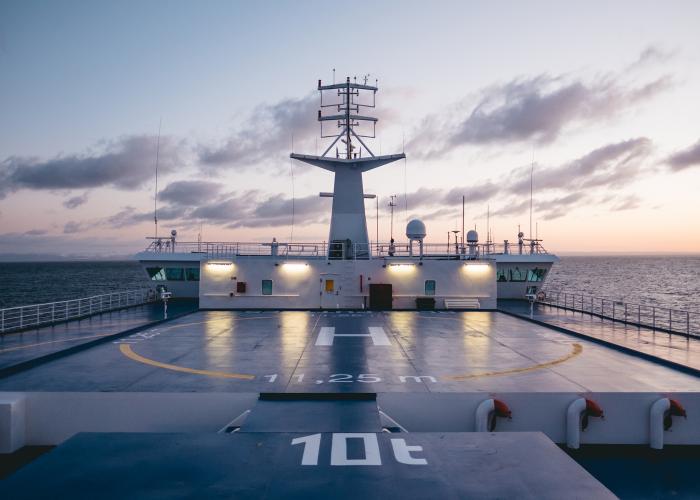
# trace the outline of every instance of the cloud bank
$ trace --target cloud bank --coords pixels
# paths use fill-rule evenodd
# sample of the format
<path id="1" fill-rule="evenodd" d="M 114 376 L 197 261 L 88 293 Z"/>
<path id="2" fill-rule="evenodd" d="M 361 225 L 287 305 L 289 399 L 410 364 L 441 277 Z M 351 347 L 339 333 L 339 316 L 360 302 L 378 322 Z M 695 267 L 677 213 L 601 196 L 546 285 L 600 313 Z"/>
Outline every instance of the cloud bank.
<path id="1" fill-rule="evenodd" d="M 154 177 L 157 137 L 142 135 L 124 137 L 108 143 L 97 152 L 60 156 L 47 160 L 15 156 L 7 158 L 0 163 L 0 198 L 21 189 L 44 190 L 64 190 L 109 187 L 128 190 L 138 188 Z M 172 171 L 183 162 L 181 145 L 171 138 L 161 137 L 160 141 L 159 170 L 165 173 Z"/>

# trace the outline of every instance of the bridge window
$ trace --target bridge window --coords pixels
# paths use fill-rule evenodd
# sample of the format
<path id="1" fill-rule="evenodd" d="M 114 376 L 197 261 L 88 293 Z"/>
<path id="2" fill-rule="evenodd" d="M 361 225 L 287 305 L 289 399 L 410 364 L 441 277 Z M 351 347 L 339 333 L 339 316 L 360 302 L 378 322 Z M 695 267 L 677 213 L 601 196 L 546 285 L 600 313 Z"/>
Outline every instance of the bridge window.
<path id="1" fill-rule="evenodd" d="M 165 271 L 166 279 L 169 281 L 184 281 L 184 268 L 166 268 Z"/>
<path id="2" fill-rule="evenodd" d="M 185 271 L 187 281 L 199 281 L 200 279 L 200 269 L 198 268 L 186 268 Z"/>
<path id="3" fill-rule="evenodd" d="M 508 281 L 507 276 L 507 271 L 503 269 L 498 269 L 496 274 L 497 280 L 497 282 L 506 282 Z"/>
<path id="4" fill-rule="evenodd" d="M 525 270 L 521 270 L 517 267 L 514 267 L 516 268 L 510 270 L 510 281 L 517 282 L 522 282 L 526 280 L 527 275 L 527 271 Z"/>
<path id="5" fill-rule="evenodd" d="M 527 280 L 527 281 L 532 282 L 539 282 L 543 281 L 546 271 L 545 269 L 535 268 L 533 269 L 528 271 Z"/>
<path id="6" fill-rule="evenodd" d="M 434 280 L 426 280 L 425 283 L 425 295 L 431 296 L 435 295 L 436 287 L 436 281 Z"/>
<path id="7" fill-rule="evenodd" d="M 330 293 L 334 292 L 334 280 L 332 279 L 326 279 L 325 282 L 325 292 Z"/>
<path id="8" fill-rule="evenodd" d="M 273 281 L 268 279 L 266 280 L 262 280 L 262 295 L 272 295 L 272 291 Z"/>
<path id="9" fill-rule="evenodd" d="M 160 267 L 150 267 L 146 269 L 146 270 L 151 280 L 156 281 L 162 281 L 166 280 L 166 277 L 164 269 Z"/>

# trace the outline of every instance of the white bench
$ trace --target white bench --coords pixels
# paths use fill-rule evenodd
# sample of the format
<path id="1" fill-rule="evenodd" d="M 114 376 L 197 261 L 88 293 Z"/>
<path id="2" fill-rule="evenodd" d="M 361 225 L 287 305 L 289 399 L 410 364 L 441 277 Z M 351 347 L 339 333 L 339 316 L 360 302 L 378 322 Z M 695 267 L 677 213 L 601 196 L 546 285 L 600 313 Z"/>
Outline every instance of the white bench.
<path id="1" fill-rule="evenodd" d="M 447 299 L 446 297 L 445 302 L 445 309 L 480 309 L 480 304 L 478 298 L 453 298 Z"/>

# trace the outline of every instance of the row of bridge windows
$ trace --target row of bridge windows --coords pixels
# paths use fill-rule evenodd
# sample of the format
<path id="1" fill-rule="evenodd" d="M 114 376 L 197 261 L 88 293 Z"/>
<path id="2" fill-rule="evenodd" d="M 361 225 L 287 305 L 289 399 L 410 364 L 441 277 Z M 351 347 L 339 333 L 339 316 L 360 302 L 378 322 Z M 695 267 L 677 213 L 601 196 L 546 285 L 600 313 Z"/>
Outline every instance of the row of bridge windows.
<path id="1" fill-rule="evenodd" d="M 521 269 L 518 267 L 508 269 L 498 269 L 496 275 L 497 282 L 539 282 L 543 281 L 547 270 L 543 268 L 525 269 Z"/>

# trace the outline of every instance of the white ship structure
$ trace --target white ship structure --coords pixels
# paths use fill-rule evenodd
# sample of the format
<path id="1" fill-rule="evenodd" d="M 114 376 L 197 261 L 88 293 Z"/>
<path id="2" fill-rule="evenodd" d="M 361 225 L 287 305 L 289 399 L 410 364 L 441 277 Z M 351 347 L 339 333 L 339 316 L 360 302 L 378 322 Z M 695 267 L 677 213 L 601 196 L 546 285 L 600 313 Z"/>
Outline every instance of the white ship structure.
<path id="1" fill-rule="evenodd" d="M 363 191 L 363 173 L 404 158 L 405 153 L 376 156 L 367 145 L 367 139 L 374 138 L 378 119 L 366 114 L 376 103 L 377 86 L 358 83 L 347 78 L 343 83 L 323 85 L 319 79 L 320 107 L 318 114 L 322 138 L 333 138 L 321 156 L 291 153 L 291 158 L 334 173 L 334 192 L 319 195 L 333 198 L 329 238 L 323 243 L 287 243 L 273 239 L 267 243 L 217 242 L 179 242 L 174 230 L 168 238 L 153 238 L 148 248 L 136 255 L 149 278 L 172 293 L 174 297 L 198 297 L 202 309 L 482 309 L 495 309 L 497 298 L 524 299 L 538 294 L 552 265 L 558 258 L 545 250 L 537 238 L 526 238 L 518 231 L 517 243 L 481 243 L 476 230 L 468 230 L 460 242 L 456 231 L 454 243 L 442 244 L 426 243 L 426 225 L 415 218 L 406 225 L 406 241 L 383 243 L 369 241 L 364 199 L 376 197 Z M 332 134 L 324 133 L 324 125 L 335 128 Z"/>

